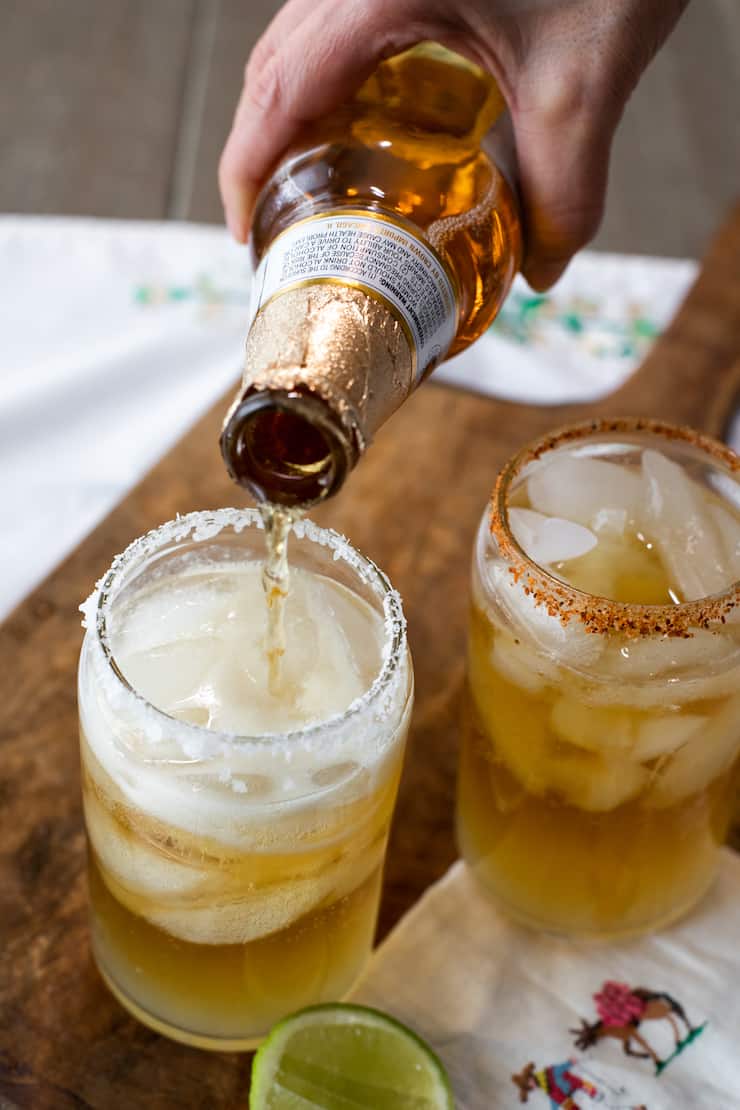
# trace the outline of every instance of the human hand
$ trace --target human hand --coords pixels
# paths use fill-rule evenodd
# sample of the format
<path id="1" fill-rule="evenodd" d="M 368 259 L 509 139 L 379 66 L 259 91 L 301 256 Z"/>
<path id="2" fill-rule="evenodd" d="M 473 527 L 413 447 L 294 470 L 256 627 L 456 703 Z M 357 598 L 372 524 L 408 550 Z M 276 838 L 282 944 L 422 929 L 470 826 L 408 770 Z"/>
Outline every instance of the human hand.
<path id="1" fill-rule="evenodd" d="M 436 40 L 475 62 L 495 76 L 511 113 L 517 152 L 526 246 L 523 273 L 534 289 L 545 289 L 560 276 L 573 254 L 593 237 L 602 218 L 612 137 L 634 85 L 680 16 L 688 0 L 287 0 L 257 44 L 246 66 L 244 86 L 218 169 L 227 224 L 238 241 L 246 242 L 255 198 L 270 169 L 306 123 L 327 114 L 352 95 L 382 60 L 421 41 Z"/>

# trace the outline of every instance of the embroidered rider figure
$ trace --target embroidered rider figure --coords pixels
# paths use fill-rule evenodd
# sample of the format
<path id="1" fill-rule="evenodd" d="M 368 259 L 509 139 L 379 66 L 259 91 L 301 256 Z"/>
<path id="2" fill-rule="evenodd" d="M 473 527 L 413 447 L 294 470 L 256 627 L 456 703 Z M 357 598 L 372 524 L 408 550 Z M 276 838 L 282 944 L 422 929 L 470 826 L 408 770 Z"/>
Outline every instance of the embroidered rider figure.
<path id="1" fill-rule="evenodd" d="M 526 1102 L 530 1091 L 540 1089 L 549 1097 L 551 1110 L 578 1110 L 578 1105 L 572 1097 L 576 1092 L 582 1090 L 593 1100 L 600 1094 L 596 1086 L 572 1070 L 577 1061 L 571 1057 L 562 1063 L 551 1065 L 536 1072 L 534 1062 L 528 1063 L 520 1074 L 512 1076 L 512 1080 L 519 1088 L 519 1102 Z"/>

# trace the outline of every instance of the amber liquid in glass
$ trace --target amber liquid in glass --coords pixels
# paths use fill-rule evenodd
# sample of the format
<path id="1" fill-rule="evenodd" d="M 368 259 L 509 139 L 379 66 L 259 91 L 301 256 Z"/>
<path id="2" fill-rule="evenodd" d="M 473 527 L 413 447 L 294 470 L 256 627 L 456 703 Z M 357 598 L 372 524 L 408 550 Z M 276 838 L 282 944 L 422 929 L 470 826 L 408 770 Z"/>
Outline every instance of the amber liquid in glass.
<path id="1" fill-rule="evenodd" d="M 255 1044 L 280 1017 L 310 1003 L 343 998 L 368 959 L 375 925 L 385 849 L 402 761 L 407 716 L 356 720 L 338 744 L 317 729 L 292 740 L 291 732 L 342 713 L 369 688 L 380 669 L 385 624 L 368 602 L 341 583 L 298 567 L 292 569 L 279 657 L 270 653 L 274 614 L 265 605 L 260 562 L 197 564 L 187 558 L 177 574 L 154 576 L 122 610 L 112 633 L 119 667 L 134 688 L 175 721 L 153 715 L 134 725 L 85 679 L 85 652 L 81 674 L 81 752 L 84 808 L 88 838 L 93 940 L 98 965 L 114 993 L 140 1020 L 180 1040 L 203 1047 L 244 1048 Z M 205 735 L 182 729 L 182 722 L 200 726 Z"/>
<path id="2" fill-rule="evenodd" d="M 590 668 L 576 668 L 540 655 L 526 635 L 506 625 L 475 591 L 470 620 L 467 688 L 463 713 L 457 825 L 460 850 L 482 882 L 514 917 L 529 925 L 571 935 L 628 935 L 661 926 L 679 916 L 701 896 L 715 876 L 718 846 L 726 836 L 740 764 L 740 706 L 737 671 L 723 671 L 719 654 L 722 642 L 734 643 L 729 627 L 714 641 L 703 629 L 688 639 L 666 637 L 646 645 L 633 638 L 611 646 Z M 595 550 L 554 570 L 577 588 L 622 602 L 665 605 L 681 600 L 679 587 L 666 572 L 652 544 L 628 533 L 599 543 Z M 641 683 L 619 672 L 619 651 L 635 657 L 647 647 L 651 653 Z M 701 636 L 710 638 L 706 650 L 699 646 Z M 528 506 L 519 493 L 515 503 Z"/>
<path id="3" fill-rule="evenodd" d="M 373 940 L 382 873 L 382 861 L 400 770 L 398 764 L 359 802 L 323 812 L 320 801 L 295 820 L 295 847 L 269 852 L 269 825 L 260 844 L 251 853 L 158 821 L 123 801 L 113 781 L 99 768 L 83 735 L 84 807 L 90 839 L 88 875 L 92 913 L 93 944 L 97 962 L 114 994 L 142 1021 L 175 1038 L 200 1047 L 241 1048 L 253 1046 L 278 1019 L 306 1004 L 341 999 L 353 985 L 366 960 Z M 147 873 L 162 877 L 148 884 Z"/>

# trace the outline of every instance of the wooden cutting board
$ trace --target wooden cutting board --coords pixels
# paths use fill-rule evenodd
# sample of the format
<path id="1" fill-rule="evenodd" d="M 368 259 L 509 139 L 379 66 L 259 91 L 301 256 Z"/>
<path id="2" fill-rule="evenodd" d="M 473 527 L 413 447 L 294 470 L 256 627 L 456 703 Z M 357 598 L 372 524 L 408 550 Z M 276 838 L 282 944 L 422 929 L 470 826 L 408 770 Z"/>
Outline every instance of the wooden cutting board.
<path id="1" fill-rule="evenodd" d="M 207 1054 L 171 1043 L 138 1025 L 113 1001 L 96 974 L 88 953 L 83 825 L 79 795 L 75 675 L 81 636 L 77 606 L 116 554 L 133 538 L 179 512 L 241 503 L 240 492 L 228 482 L 218 453 L 217 439 L 224 403 L 205 416 L 88 538 L 0 627 L 0 806 L 0 1109 L 66 1110 L 77 1106 L 114 1110 L 245 1107 L 250 1062 L 248 1056 Z M 454 859 L 453 805 L 456 753 L 456 703 L 463 672 L 467 585 L 473 535 L 500 463 L 522 443 L 557 425 L 594 415 L 649 415 L 687 423 L 722 436 L 740 388 L 740 206 L 714 240 L 699 277 L 674 321 L 635 376 L 609 399 L 589 406 L 523 407 L 427 384 L 390 422 L 339 497 L 314 516 L 340 530 L 386 570 L 404 598 L 417 677 L 417 699 L 410 744 L 389 853 L 380 929 L 383 935 Z"/>

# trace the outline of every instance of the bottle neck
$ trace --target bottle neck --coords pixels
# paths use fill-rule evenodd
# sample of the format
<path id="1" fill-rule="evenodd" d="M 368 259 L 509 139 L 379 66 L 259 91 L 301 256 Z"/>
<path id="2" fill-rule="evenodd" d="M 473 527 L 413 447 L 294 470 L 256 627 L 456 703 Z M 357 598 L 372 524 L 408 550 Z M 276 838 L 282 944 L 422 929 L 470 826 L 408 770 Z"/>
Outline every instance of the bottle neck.
<path id="1" fill-rule="evenodd" d="M 365 450 L 378 427 L 399 407 L 415 386 L 415 362 L 405 326 L 386 304 L 350 284 L 324 282 L 287 289 L 262 306 L 253 322 L 247 340 L 244 381 L 225 419 L 220 443 L 229 474 L 257 498 L 289 506 L 307 507 L 336 493 Z"/>
<path id="2" fill-rule="evenodd" d="M 221 450 L 231 477 L 249 490 L 258 502 L 266 501 L 287 506 L 310 506 L 337 492 L 357 460 L 359 452 L 329 406 L 320 398 L 299 390 L 249 389 L 240 391 L 226 419 L 221 439 Z"/>

